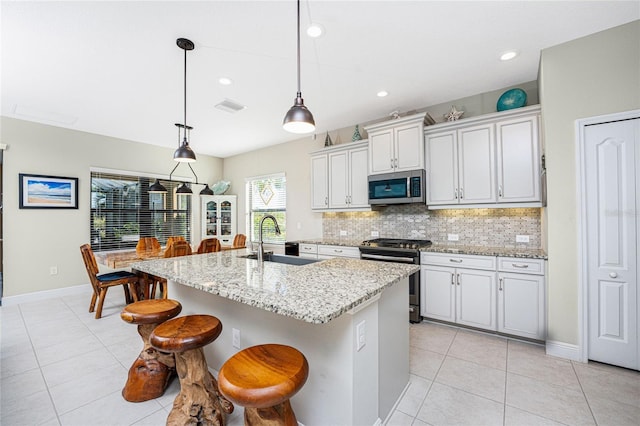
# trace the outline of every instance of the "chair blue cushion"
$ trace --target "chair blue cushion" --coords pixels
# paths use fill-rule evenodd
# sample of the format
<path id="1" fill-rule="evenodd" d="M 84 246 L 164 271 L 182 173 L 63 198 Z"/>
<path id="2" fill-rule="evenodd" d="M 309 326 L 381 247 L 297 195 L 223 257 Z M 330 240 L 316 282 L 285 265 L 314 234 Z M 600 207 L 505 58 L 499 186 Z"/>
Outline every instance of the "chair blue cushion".
<path id="1" fill-rule="evenodd" d="M 138 277 L 134 274 L 126 271 L 117 271 L 115 272 L 98 275 L 97 278 L 100 281 L 111 281 L 120 279 L 125 278 L 136 278 Z"/>

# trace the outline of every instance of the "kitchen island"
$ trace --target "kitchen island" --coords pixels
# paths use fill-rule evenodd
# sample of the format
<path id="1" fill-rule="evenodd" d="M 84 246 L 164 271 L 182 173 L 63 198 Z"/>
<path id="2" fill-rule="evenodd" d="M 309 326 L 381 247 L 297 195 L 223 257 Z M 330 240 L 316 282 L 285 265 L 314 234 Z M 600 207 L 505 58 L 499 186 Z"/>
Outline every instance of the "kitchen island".
<path id="1" fill-rule="evenodd" d="M 132 269 L 165 278 L 169 281 L 169 296 L 183 304 L 182 315 L 203 313 L 217 316 L 223 324 L 223 332 L 217 340 L 204 349 L 209 367 L 218 370 L 225 361 L 240 349 L 259 344 L 278 343 L 290 345 L 300 350 L 308 359 L 310 371 L 307 383 L 291 401 L 298 419 L 303 425 L 371 425 L 385 419 L 408 383 L 409 361 L 408 276 L 419 269 L 415 265 L 336 258 L 301 266 L 259 261 L 241 257 L 244 253 L 236 251 L 146 261 L 133 264 Z M 234 346 L 234 334 L 238 335 L 239 345 Z"/>

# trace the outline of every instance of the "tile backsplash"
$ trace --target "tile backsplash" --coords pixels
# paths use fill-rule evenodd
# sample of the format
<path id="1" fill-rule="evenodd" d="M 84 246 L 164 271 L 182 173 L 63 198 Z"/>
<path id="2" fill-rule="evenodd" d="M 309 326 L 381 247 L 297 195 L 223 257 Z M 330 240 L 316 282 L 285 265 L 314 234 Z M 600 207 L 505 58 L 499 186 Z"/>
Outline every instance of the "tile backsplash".
<path id="1" fill-rule="evenodd" d="M 380 237 L 418 239 L 429 239 L 436 242 L 451 244 L 493 247 L 500 246 L 508 247 L 541 248 L 541 208 L 470 209 L 440 210 L 427 210 L 426 206 L 418 204 L 403 205 L 389 206 L 369 212 L 339 212 L 323 213 L 323 239 L 333 239 L 364 240 L 373 238 L 370 232 L 377 231 Z M 516 235 L 529 235 L 529 243 L 516 242 Z M 448 234 L 458 234 L 459 241 L 448 241 Z M 347 231 L 347 236 L 341 235 L 341 231 Z"/>

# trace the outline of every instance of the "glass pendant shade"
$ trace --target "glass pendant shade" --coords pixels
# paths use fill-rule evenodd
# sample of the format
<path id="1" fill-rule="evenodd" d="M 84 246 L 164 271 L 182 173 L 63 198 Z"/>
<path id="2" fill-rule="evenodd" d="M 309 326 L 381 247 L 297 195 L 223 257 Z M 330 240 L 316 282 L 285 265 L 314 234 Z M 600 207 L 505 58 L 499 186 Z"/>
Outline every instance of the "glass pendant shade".
<path id="1" fill-rule="evenodd" d="M 149 187 L 148 192 L 151 193 L 166 193 L 167 191 L 166 187 L 165 187 L 160 183 L 159 179 L 155 179 L 157 180 Z"/>
<path id="2" fill-rule="evenodd" d="M 192 195 L 193 193 L 191 189 L 185 184 L 187 183 L 183 183 L 177 188 L 176 192 L 177 194 L 186 195 Z"/>
<path id="3" fill-rule="evenodd" d="M 202 196 L 207 195 L 214 195 L 214 193 L 212 189 L 210 188 L 208 184 L 206 184 L 204 190 L 203 188 L 199 194 L 200 195 Z"/>
<path id="4" fill-rule="evenodd" d="M 306 107 L 299 92 L 296 98 L 294 104 L 287 113 L 283 121 L 283 128 L 287 131 L 293 133 L 301 134 L 313 132 L 315 129 L 315 122 L 312 114 Z"/>

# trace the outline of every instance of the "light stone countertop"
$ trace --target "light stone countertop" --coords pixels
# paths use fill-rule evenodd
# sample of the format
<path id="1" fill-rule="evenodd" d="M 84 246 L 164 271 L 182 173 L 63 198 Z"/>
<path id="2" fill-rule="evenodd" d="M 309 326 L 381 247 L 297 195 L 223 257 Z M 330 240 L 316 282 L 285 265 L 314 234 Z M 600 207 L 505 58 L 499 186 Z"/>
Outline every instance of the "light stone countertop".
<path id="1" fill-rule="evenodd" d="M 387 262 L 375 262 L 345 258 L 335 258 L 300 266 L 268 262 L 261 264 L 256 260 L 237 257 L 246 253 L 240 250 L 213 253 L 145 261 L 132 264 L 131 268 L 261 309 L 315 324 L 327 323 L 370 299 L 388 287 L 419 270 L 419 266 Z"/>

